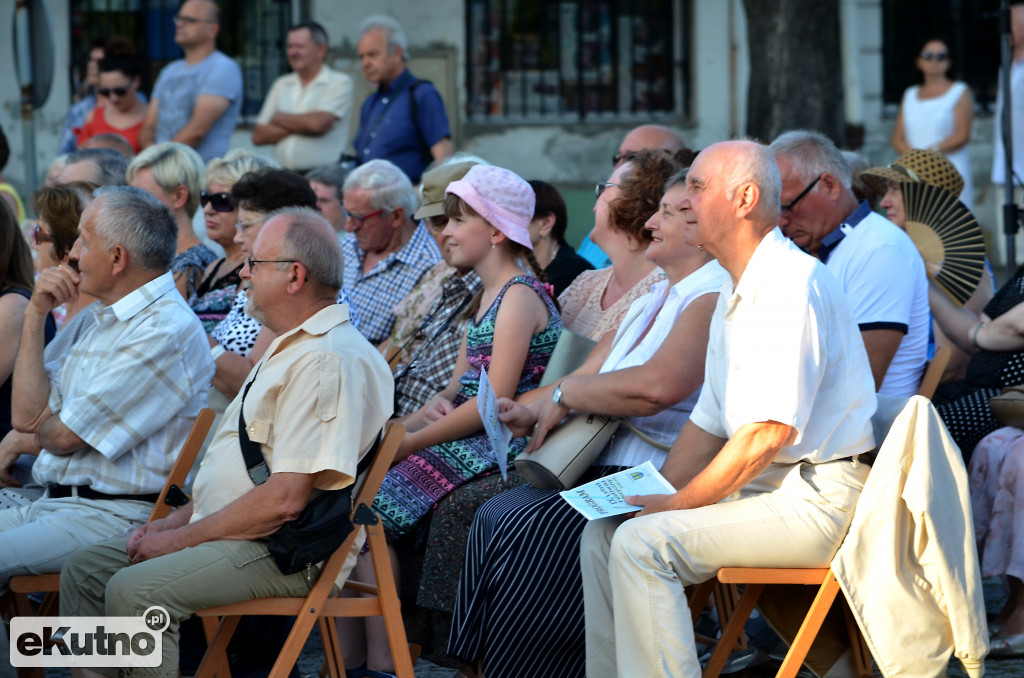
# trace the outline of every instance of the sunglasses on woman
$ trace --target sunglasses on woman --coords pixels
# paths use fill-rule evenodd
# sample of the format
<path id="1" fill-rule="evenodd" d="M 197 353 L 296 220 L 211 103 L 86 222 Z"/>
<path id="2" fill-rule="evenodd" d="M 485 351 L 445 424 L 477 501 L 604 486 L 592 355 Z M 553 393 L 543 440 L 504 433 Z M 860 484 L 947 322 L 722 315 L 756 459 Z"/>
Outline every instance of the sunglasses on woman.
<path id="1" fill-rule="evenodd" d="M 123 87 L 105 88 L 97 88 L 97 93 L 102 96 L 108 98 L 112 95 L 116 95 L 118 97 L 123 97 L 133 88 L 130 86 L 121 86 Z"/>
<path id="2" fill-rule="evenodd" d="M 936 52 L 926 51 L 921 54 L 921 58 L 928 61 L 934 60 L 942 62 L 948 60 L 949 54 L 945 52 Z"/>
<path id="3" fill-rule="evenodd" d="M 237 208 L 230 194 L 226 192 L 210 193 L 203 191 L 200 197 L 201 206 L 205 207 L 209 203 L 214 211 L 223 213 L 230 212 Z"/>

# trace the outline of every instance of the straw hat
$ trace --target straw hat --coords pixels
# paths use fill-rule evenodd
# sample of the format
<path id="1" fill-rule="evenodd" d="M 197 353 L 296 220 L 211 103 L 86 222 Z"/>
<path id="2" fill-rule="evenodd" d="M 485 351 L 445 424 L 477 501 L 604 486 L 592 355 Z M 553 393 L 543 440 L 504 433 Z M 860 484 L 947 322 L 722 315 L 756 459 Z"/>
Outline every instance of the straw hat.
<path id="1" fill-rule="evenodd" d="M 964 181 L 956 167 L 941 153 L 929 150 L 911 149 L 898 157 L 893 163 L 886 167 L 873 167 L 862 172 L 860 176 L 864 182 L 881 195 L 885 194 L 889 180 L 901 183 L 913 182 L 923 183 L 943 189 L 958 199 L 963 189 Z"/>

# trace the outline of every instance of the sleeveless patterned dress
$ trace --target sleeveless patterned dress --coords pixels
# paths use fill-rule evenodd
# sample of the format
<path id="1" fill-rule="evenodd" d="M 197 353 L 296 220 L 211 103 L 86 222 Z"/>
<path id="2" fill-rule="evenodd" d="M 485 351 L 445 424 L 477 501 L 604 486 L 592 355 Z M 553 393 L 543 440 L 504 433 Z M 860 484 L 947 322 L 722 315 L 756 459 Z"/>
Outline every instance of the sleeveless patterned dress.
<path id="1" fill-rule="evenodd" d="M 497 466 L 486 433 L 481 429 L 477 434 L 422 450 L 404 459 L 389 470 L 373 504 L 374 511 L 381 515 L 389 541 L 406 533 L 434 507 L 439 500 L 467 481 Z M 528 352 L 516 389 L 516 395 L 537 388 L 562 328 L 561 318 L 548 293 L 539 281 L 523 274 L 512 279 L 505 285 L 480 321 L 469 320 L 466 339 L 469 368 L 459 379 L 461 384 L 453 404 L 458 406 L 477 395 L 481 370 L 490 366 L 496 316 L 505 292 L 514 284 L 524 284 L 532 287 L 546 304 L 550 320 L 545 328 L 531 337 Z M 512 439 L 508 456 L 509 466 L 526 445 L 526 437 Z"/>

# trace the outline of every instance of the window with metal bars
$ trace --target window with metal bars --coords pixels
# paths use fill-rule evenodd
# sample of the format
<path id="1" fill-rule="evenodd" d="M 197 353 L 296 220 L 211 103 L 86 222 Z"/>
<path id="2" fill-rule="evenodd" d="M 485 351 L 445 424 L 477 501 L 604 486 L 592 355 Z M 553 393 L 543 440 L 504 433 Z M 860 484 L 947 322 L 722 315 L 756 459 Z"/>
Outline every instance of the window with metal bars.
<path id="1" fill-rule="evenodd" d="M 601 122 L 646 117 L 656 114 L 685 114 L 685 64 L 682 23 L 684 0 L 466 0 L 468 118 L 470 122 L 571 121 Z"/>
<path id="2" fill-rule="evenodd" d="M 91 41 L 115 35 L 124 36 L 134 43 L 144 75 L 142 89 L 149 94 L 161 69 L 170 62 L 183 56 L 174 40 L 175 28 L 173 19 L 181 4 L 176 0 L 71 0 L 70 7 L 72 59 L 75 67 L 70 75 L 73 91 L 77 91 L 84 73 Z M 291 6 L 288 0 L 251 0 L 245 3 L 221 3 L 221 17 L 217 48 L 237 61 L 242 70 L 244 86 L 243 119 L 254 119 L 275 78 L 288 71 L 284 45 L 291 14 Z"/>

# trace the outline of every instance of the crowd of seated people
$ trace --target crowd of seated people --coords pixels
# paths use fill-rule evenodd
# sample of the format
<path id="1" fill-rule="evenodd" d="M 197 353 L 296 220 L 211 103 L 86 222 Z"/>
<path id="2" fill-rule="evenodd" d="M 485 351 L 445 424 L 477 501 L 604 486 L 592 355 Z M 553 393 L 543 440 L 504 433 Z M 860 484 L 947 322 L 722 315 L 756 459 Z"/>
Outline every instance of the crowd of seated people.
<path id="1" fill-rule="evenodd" d="M 172 141 L 150 146 L 130 160 L 107 148 L 80 149 L 58 159 L 32 200 L 34 255 L 6 201 L 0 203 L 0 545 L 58 502 L 85 499 L 119 507 L 117 521 L 32 564 L 0 562 L 0 574 L 59 572 L 76 548 L 75 571 L 87 569 L 109 538 L 132 536 L 127 552 L 139 560 L 166 558 L 191 542 L 137 557 L 138 527 L 166 470 L 160 465 L 176 453 L 200 404 L 235 415 L 262 366 L 291 351 L 297 335 L 326 336 L 338 322 L 359 331 L 354 353 L 375 381 L 371 410 L 382 397 L 408 433 L 374 503 L 399 560 L 413 556 L 418 566 L 401 572 L 405 601 L 439 616 L 442 631 L 409 636 L 487 676 L 585 676 L 590 653 L 579 545 L 587 522 L 552 491 L 532 488 L 512 469 L 515 457 L 535 450 L 570 410 L 628 419 L 581 482 L 650 461 L 661 467 L 682 430 L 726 454 L 742 427 L 720 429 L 708 412 L 733 396 L 703 395 L 715 323 L 729 305 L 756 304 L 756 293 L 742 286 L 741 250 L 759 276 L 758 240 L 743 230 L 710 233 L 733 218 L 790 258 L 813 254 L 838 281 L 859 341 L 842 344 L 857 385 L 910 396 L 924 370 L 929 305 L 938 341 L 954 344 L 966 358 L 962 376 L 941 386 L 934 401 L 972 470 L 984 571 L 1008 576 L 1011 599 L 992 631 L 1001 652 L 1024 651 L 1024 575 L 1004 504 L 1017 496 L 1005 487 L 1021 462 L 1020 430 L 999 428 L 987 402 L 1003 386 L 1024 383 L 1024 268 L 993 295 L 986 276 L 967 305 L 958 305 L 927 279 L 893 203 L 901 181 L 929 180 L 920 172 L 894 178 L 874 167 L 862 175 L 867 184 L 884 177 L 887 219 L 853 196 L 851 167 L 831 142 L 816 133 L 794 130 L 768 146 L 747 142 L 715 149 L 699 177 L 686 173 L 700 153 L 652 148 L 626 152 L 596 191 L 591 239 L 611 264 L 595 270 L 568 245 L 565 201 L 554 186 L 486 162 L 455 157 L 424 173 L 419 192 L 391 162 L 376 159 L 348 173 L 329 166 L 303 176 L 241 149 L 205 164 L 193 148 Z M 162 369 L 189 382 L 159 419 L 102 389 L 104 417 L 84 405 L 91 391 L 80 374 L 127 381 L 140 374 L 156 383 L 146 401 L 174 388 Z M 338 626 L 350 677 L 388 675 L 395 669 L 381 627 L 356 619 Z M 109 58 L 100 63 L 97 92 L 110 100 L 100 121 L 119 130 L 144 111 L 131 64 Z M 145 348 L 169 354 L 159 359 L 124 349 L 119 378 L 99 367 L 97 354 L 133 340 L 118 324 L 146 323 L 147 332 L 167 332 L 161 312 L 173 318 L 174 336 Z M 563 328 L 597 342 L 581 366 L 544 388 L 540 382 Z M 476 405 L 484 371 L 514 436 L 508 450 L 493 451 Z M 319 391 L 293 425 L 327 430 L 327 396 Z M 770 453 L 799 448 L 796 437 L 807 412 L 803 409 L 758 462 L 775 466 Z M 700 466 L 683 470 L 678 452 L 670 475 L 682 492 L 704 476 Z M 160 211 L 160 243 L 124 220 Z M 292 513 L 270 518 L 266 533 L 219 531 L 209 533 L 258 543 Z M 337 386 L 325 374 L 354 368 L 321 359 L 320 389 Z M 289 428 L 280 423 L 262 441 L 267 446 L 286 444 Z M 210 440 L 236 434 L 238 421 L 223 419 Z M 373 579 L 370 563 L 354 558 L 355 578 Z M 691 506 L 719 502 L 724 480 Z M 223 254 L 202 243 L 193 222 L 200 209 L 204 234 Z M 732 152 L 747 159 L 730 170 L 717 160 Z M 284 383 L 304 383 L 311 375 L 285 372 Z M 200 505 L 192 522 L 216 519 Z M 870 275 L 857 269 L 856 261 L 874 259 Z M 378 383 L 386 358 L 391 376 Z M 736 417 L 771 410 L 748 407 Z M 168 530 L 189 531 L 182 518 Z"/>

